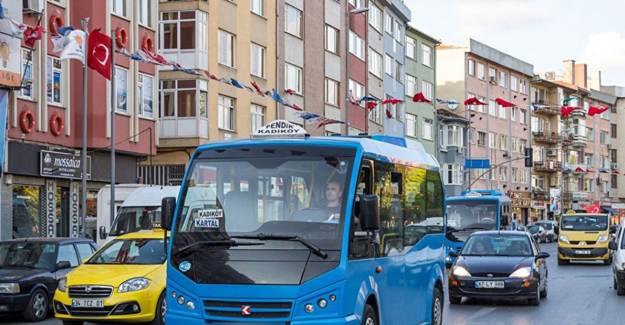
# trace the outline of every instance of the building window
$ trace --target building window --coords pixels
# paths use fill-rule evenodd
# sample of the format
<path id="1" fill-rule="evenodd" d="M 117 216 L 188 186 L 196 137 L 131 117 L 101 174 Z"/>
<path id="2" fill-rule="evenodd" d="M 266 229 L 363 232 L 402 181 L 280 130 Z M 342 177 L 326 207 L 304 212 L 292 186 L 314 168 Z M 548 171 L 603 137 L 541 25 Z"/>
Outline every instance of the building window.
<path id="1" fill-rule="evenodd" d="M 526 124 L 526 111 L 522 109 L 520 109 L 519 112 L 519 122 L 522 124 Z"/>
<path id="2" fill-rule="evenodd" d="M 43 235 L 40 225 L 40 192 L 44 189 L 39 186 L 29 186 L 16 184 L 12 186 L 13 190 L 12 197 L 13 202 L 12 217 L 12 238 L 16 239 L 20 238 L 39 237 Z M 53 245 L 51 248 L 54 249 Z"/>
<path id="3" fill-rule="evenodd" d="M 219 63 L 225 65 L 229 67 L 234 67 L 235 36 L 232 34 L 222 30 L 219 30 L 218 34 L 219 36 Z"/>
<path id="4" fill-rule="evenodd" d="M 499 176 L 500 176 L 499 180 L 501 181 L 505 181 L 507 180 L 508 168 L 503 166 L 500 166 L 499 169 Z"/>
<path id="5" fill-rule="evenodd" d="M 115 105 L 116 111 L 124 112 L 128 111 L 127 101 L 128 97 L 128 70 L 120 67 L 115 67 Z"/>
<path id="6" fill-rule="evenodd" d="M 385 13 L 385 20 L 384 22 L 385 26 L 385 30 L 388 34 L 392 35 L 394 34 L 393 27 L 393 18 L 387 13 Z"/>
<path id="7" fill-rule="evenodd" d="M 251 119 L 251 133 L 255 132 L 259 129 L 264 125 L 264 117 L 265 107 L 259 105 L 253 104 L 252 104 L 250 109 Z"/>
<path id="8" fill-rule="evenodd" d="M 252 12 L 257 15 L 262 16 L 264 15 L 264 5 L 263 0 L 250 0 L 250 4 L 251 8 L 250 7 L 251 12 Z"/>
<path id="9" fill-rule="evenodd" d="M 506 88 L 506 73 L 503 71 L 499 71 L 499 78 L 498 83 L 499 81 L 499 86 Z"/>
<path id="10" fill-rule="evenodd" d="M 475 76 L 475 61 L 471 59 L 469 59 L 468 62 L 468 74 L 471 76 Z"/>
<path id="11" fill-rule="evenodd" d="M 488 147 L 492 149 L 495 149 L 496 147 L 496 135 L 494 133 L 490 132 L 488 134 Z"/>
<path id="12" fill-rule="evenodd" d="M 382 14 L 382 10 L 378 7 L 377 6 L 370 3 L 369 18 L 369 24 L 375 29 L 380 32 L 382 31 L 382 21 L 383 17 Z"/>
<path id="13" fill-rule="evenodd" d="M 302 68 L 286 63 L 285 66 L 286 67 L 285 72 L 285 83 L 286 89 L 290 89 L 294 90 L 297 94 L 302 94 Z"/>
<path id="14" fill-rule="evenodd" d="M 111 12 L 112 12 L 117 15 L 125 17 L 126 15 L 126 1 L 124 0 L 110 0 L 111 6 Z"/>
<path id="15" fill-rule="evenodd" d="M 593 142 L 594 142 L 595 139 L 594 128 L 588 127 L 586 129 L 586 136 L 588 141 Z"/>
<path id="16" fill-rule="evenodd" d="M 512 107 L 514 108 L 511 108 L 511 119 L 512 121 L 516 121 L 517 111 L 518 109 L 516 107 Z"/>
<path id="17" fill-rule="evenodd" d="M 196 11 L 182 11 L 180 12 L 165 12 L 161 13 L 161 49 L 170 49 L 191 50 L 196 48 Z M 207 41 L 205 36 L 206 20 L 206 14 L 198 14 L 199 22 L 197 38 L 199 42 L 199 49 L 207 50 Z"/>
<path id="18" fill-rule="evenodd" d="M 480 80 L 484 80 L 485 78 L 485 68 L 484 64 L 480 63 L 478 63 L 477 66 L 477 76 Z"/>
<path id="19" fill-rule="evenodd" d="M 485 147 L 487 144 L 487 134 L 486 132 L 478 131 L 477 144 L 479 146 Z"/>
<path id="20" fill-rule="evenodd" d="M 369 51 L 369 72 L 380 78 L 382 78 L 382 55 L 378 53 L 374 50 L 370 48 Z"/>
<path id="21" fill-rule="evenodd" d="M 504 106 L 498 105 L 499 118 L 506 119 L 506 108 L 502 107 Z"/>
<path id="22" fill-rule="evenodd" d="M 505 150 L 507 149 L 508 141 L 508 136 L 506 135 L 501 134 L 500 136 L 499 134 L 500 139 L 499 144 L 500 145 L 499 148 L 501 150 Z"/>
<path id="23" fill-rule="evenodd" d="M 377 105 L 372 109 L 370 111 L 369 116 L 369 120 L 373 121 L 379 124 L 383 123 L 382 122 L 382 105 Z M 373 97 L 370 93 L 369 96 Z"/>
<path id="24" fill-rule="evenodd" d="M 303 33 L 302 18 L 302 12 L 294 7 L 287 4 L 285 8 L 285 17 L 286 15 L 285 30 L 286 32 L 294 36 L 301 38 Z"/>
<path id="25" fill-rule="evenodd" d="M 49 56 L 47 60 L 47 95 L 48 103 L 58 105 L 62 105 L 63 82 L 62 61 L 57 58 Z"/>
<path id="26" fill-rule="evenodd" d="M 618 187 L 618 182 L 617 175 L 611 175 L 611 188 L 613 189 L 617 189 Z"/>
<path id="27" fill-rule="evenodd" d="M 138 78 L 137 89 L 137 97 L 139 109 L 139 114 L 143 116 L 149 117 L 153 116 L 153 77 L 148 75 L 143 74 L 139 74 Z"/>
<path id="28" fill-rule="evenodd" d="M 497 116 L 497 105 L 495 101 L 493 100 L 489 100 L 488 106 L 489 108 L 489 115 L 493 116 Z"/>
<path id="29" fill-rule="evenodd" d="M 261 78 L 264 77 L 265 69 L 265 48 L 255 43 L 251 43 L 251 74 Z"/>
<path id="30" fill-rule="evenodd" d="M 416 60 L 416 54 L 417 42 L 414 38 L 410 37 L 406 37 L 406 56 L 411 59 Z"/>
<path id="31" fill-rule="evenodd" d="M 336 54 L 338 54 L 339 48 L 339 31 L 335 28 L 332 27 L 326 24 L 325 29 L 325 49 L 330 52 Z"/>
<path id="32" fill-rule="evenodd" d="M 496 69 L 491 67 L 489 67 L 488 71 L 489 81 L 493 81 L 496 80 Z"/>
<path id="33" fill-rule="evenodd" d="M 407 74 L 405 76 L 405 95 L 410 97 L 414 96 L 417 92 L 417 78 L 411 75 Z"/>
<path id="34" fill-rule="evenodd" d="M 338 106 L 338 95 L 339 85 L 337 81 L 330 79 L 326 78 L 325 81 L 325 100 L 326 104 L 329 104 L 334 106 Z"/>
<path id="35" fill-rule="evenodd" d="M 455 164 L 447 164 L 445 165 L 444 174 L 444 184 L 447 185 L 459 185 L 457 186 L 463 185 L 463 169 L 461 165 Z"/>
<path id="36" fill-rule="evenodd" d="M 527 94 L 527 81 L 525 79 L 521 79 L 523 80 L 520 80 L 520 93 L 525 94 Z"/>
<path id="37" fill-rule="evenodd" d="M 402 26 L 398 20 L 395 20 L 394 23 L 395 24 L 394 31 L 394 39 L 399 43 L 403 42 L 402 41 Z"/>
<path id="38" fill-rule="evenodd" d="M 355 99 L 359 99 L 363 97 L 364 97 L 364 86 L 357 82 L 351 79 L 349 79 L 348 84 L 349 96 L 350 96 Z M 364 102 L 359 105 L 364 106 Z"/>
<path id="39" fill-rule="evenodd" d="M 361 38 L 355 33 L 350 30 L 349 35 L 349 52 L 362 60 L 364 60 L 364 40 Z"/>
<path id="40" fill-rule="evenodd" d="M 611 138 L 617 138 L 617 124 L 611 124 Z"/>
<path id="41" fill-rule="evenodd" d="M 433 89 L 433 84 L 427 81 L 423 80 L 422 81 L 422 86 L 421 90 L 423 94 L 427 99 L 432 99 L 433 97 L 433 93 L 432 95 Z"/>
<path id="42" fill-rule="evenodd" d="M 518 83 L 518 78 L 514 76 L 511 75 L 510 80 L 510 89 L 513 91 L 517 91 Z"/>
<path id="43" fill-rule="evenodd" d="M 432 140 L 432 134 L 433 120 L 424 118 L 423 121 L 422 134 L 422 138 L 428 140 Z"/>
<path id="44" fill-rule="evenodd" d="M 417 135 L 417 118 L 416 116 L 412 114 L 407 113 L 405 114 L 406 122 L 406 135 L 412 137 L 416 137 Z"/>
<path id="45" fill-rule="evenodd" d="M 358 8 L 362 8 L 363 4 L 363 0 L 349 0 L 349 2 L 353 7 Z"/>
<path id="46" fill-rule="evenodd" d="M 146 26 L 151 26 L 151 1 L 149 0 L 138 0 L 139 23 Z"/>
<path id="47" fill-rule="evenodd" d="M 448 125 L 443 128 L 444 147 L 450 146 L 455 147 L 459 147 L 463 146 L 463 127 L 456 125 Z"/>
<path id="48" fill-rule="evenodd" d="M 393 78 L 395 78 L 395 76 L 394 75 L 396 70 L 394 66 L 395 62 L 393 58 L 387 54 L 385 56 L 385 73 Z"/>
<path id="49" fill-rule="evenodd" d="M 21 97 L 30 99 L 34 99 L 34 84 L 32 79 L 33 75 L 33 56 L 32 58 L 33 51 L 29 49 L 21 49 L 21 59 L 23 75 L 22 78 L 23 87 L 18 94 Z"/>
<path id="50" fill-rule="evenodd" d="M 432 48 L 429 46 L 422 44 L 421 48 L 422 50 L 422 64 L 428 67 L 432 67 Z"/>
<path id="51" fill-rule="evenodd" d="M 232 131 L 235 129 L 235 125 L 234 121 L 235 117 L 235 99 L 227 96 L 219 95 L 218 98 L 218 128 L 227 130 Z"/>
<path id="52" fill-rule="evenodd" d="M 608 133 L 604 131 L 600 131 L 600 144 L 603 145 L 607 144 Z"/>
<path id="53" fill-rule="evenodd" d="M 161 117 L 180 117 L 184 118 L 196 116 L 196 104 L 199 109 L 199 117 L 207 117 L 207 111 L 208 85 L 206 81 L 186 80 L 163 80 L 161 83 Z M 199 101 L 196 103 L 196 95 L 199 87 Z"/>

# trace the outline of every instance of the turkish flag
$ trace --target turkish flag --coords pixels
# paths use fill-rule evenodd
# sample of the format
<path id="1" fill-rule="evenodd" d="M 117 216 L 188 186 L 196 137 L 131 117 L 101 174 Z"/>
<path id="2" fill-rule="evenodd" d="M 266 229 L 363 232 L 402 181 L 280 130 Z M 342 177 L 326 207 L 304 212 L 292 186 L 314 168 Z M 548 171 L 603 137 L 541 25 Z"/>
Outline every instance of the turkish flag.
<path id="1" fill-rule="evenodd" d="M 507 101 L 501 98 L 496 98 L 495 101 L 497 104 L 505 108 L 513 107 L 517 106 L 515 104 Z"/>
<path id="2" fill-rule="evenodd" d="M 481 102 L 478 98 L 474 97 L 465 100 L 463 104 L 468 106 L 471 105 L 488 105 L 485 103 Z"/>
<path id="3" fill-rule="evenodd" d="M 600 107 L 590 106 L 588 111 L 588 115 L 591 116 L 598 115 L 596 114 L 601 114 L 609 109 L 609 107 Z"/>
<path id="4" fill-rule="evenodd" d="M 418 92 L 420 93 L 415 94 L 413 98 L 413 102 L 430 103 L 431 103 L 431 100 L 427 99 L 423 93 L 422 92 Z"/>
<path id="5" fill-rule="evenodd" d="M 112 39 L 108 36 L 100 32 L 100 29 L 95 29 L 90 33 L 88 41 L 88 51 L 87 55 L 88 67 L 95 70 L 108 80 L 111 80 L 111 75 L 112 47 Z"/>

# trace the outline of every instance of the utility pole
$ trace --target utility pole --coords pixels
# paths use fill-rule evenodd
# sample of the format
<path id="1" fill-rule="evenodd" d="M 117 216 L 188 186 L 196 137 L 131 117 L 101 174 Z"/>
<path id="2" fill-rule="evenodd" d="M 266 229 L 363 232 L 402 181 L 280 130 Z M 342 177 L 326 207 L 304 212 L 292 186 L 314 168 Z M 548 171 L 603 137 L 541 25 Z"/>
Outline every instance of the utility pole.
<path id="1" fill-rule="evenodd" d="M 87 136 L 88 120 L 87 115 L 88 111 L 87 106 L 87 63 L 88 35 L 89 37 L 88 28 L 90 18 L 86 17 L 81 20 L 82 27 L 85 33 L 86 38 L 85 43 L 83 68 L 83 93 L 82 110 L 83 118 L 82 123 L 83 127 L 82 132 L 82 141 L 81 164 L 82 169 L 81 182 L 81 204 L 80 227 L 80 237 L 86 237 L 85 221 L 87 212 L 87 202 L 86 204 L 87 196 Z"/>

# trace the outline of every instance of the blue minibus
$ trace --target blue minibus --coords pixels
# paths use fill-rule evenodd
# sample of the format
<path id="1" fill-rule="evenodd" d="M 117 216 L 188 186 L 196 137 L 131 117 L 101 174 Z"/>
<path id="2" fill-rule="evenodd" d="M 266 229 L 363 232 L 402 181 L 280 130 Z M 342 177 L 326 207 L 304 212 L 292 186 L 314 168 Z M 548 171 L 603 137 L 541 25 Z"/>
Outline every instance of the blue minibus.
<path id="1" fill-rule="evenodd" d="M 461 249 L 469 235 L 476 231 L 483 230 L 500 230 L 507 229 L 510 223 L 511 205 L 511 198 L 500 191 L 496 190 L 467 190 L 462 192 L 460 196 L 454 196 L 446 198 L 446 209 L 447 213 L 446 224 L 446 246 L 449 252 L 453 251 L 455 252 Z M 449 256 L 445 259 L 448 267 L 453 263 L 453 258 Z"/>
<path id="2" fill-rule="evenodd" d="M 444 194 L 437 161 L 421 149 L 407 149 L 404 139 L 381 136 L 336 137 L 278 136 L 273 128 L 263 130 L 272 137 L 205 144 L 198 148 L 191 157 L 178 198 L 164 198 L 162 204 L 163 224 L 171 233 L 168 249 L 166 323 L 191 325 L 220 324 L 288 324 L 292 325 L 347 324 L 442 324 L 444 269 Z M 301 134 L 290 130 L 296 125 L 289 125 L 287 134 Z"/>

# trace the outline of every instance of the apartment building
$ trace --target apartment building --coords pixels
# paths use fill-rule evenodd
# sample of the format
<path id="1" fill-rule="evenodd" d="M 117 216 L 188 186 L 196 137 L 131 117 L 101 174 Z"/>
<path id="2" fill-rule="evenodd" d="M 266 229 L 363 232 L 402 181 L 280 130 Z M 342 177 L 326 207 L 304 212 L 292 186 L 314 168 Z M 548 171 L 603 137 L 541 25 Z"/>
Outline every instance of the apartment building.
<path id="1" fill-rule="evenodd" d="M 115 55 L 115 72 L 116 80 L 114 85 L 92 70 L 87 73 L 88 86 L 83 94 L 82 62 L 74 60 L 61 60 L 53 50 L 50 38 L 55 35 L 50 29 L 32 48 L 23 43 L 9 49 L 19 51 L 20 71 L 24 71 L 22 88 L 11 92 L 9 99 L 6 163 L 1 187 L 2 203 L 0 218 L 0 239 L 23 237 L 75 237 L 79 235 L 79 214 L 81 183 L 80 151 L 82 146 L 82 99 L 87 95 L 88 159 L 88 172 L 89 176 L 86 213 L 87 217 L 96 217 L 97 191 L 111 180 L 109 151 L 111 140 L 110 109 L 115 107 L 116 182 L 133 183 L 137 181 L 137 162 L 156 152 L 156 140 L 155 120 L 157 116 L 156 99 L 157 93 L 156 82 L 158 73 L 153 65 L 139 63 L 119 54 Z M 145 40 L 155 41 L 157 4 L 153 1 L 101 1 L 49 0 L 45 1 L 5 1 L 3 6 L 9 5 L 12 12 L 21 10 L 22 19 L 27 25 L 60 26 L 70 25 L 80 28 L 82 18 L 90 16 L 89 29 L 100 28 L 111 36 L 124 29 L 127 36 L 126 48 L 130 51 L 138 50 Z M 95 236 L 95 229 L 87 229 L 87 235 Z M 115 92 L 115 103 L 111 103 L 111 91 Z M 121 41 L 114 35 L 114 41 Z"/>
<path id="2" fill-rule="evenodd" d="M 524 220 L 528 220 L 531 203 L 529 168 L 524 167 L 524 150 L 529 144 L 529 131 L 530 80 L 533 76 L 533 65 L 472 39 L 467 46 L 441 45 L 437 47 L 437 62 L 436 77 L 438 97 L 463 103 L 465 99 L 474 97 L 488 105 L 460 105 L 459 114 L 470 120 L 471 126 L 466 143 L 461 137 L 462 132 L 458 129 L 449 132 L 448 145 L 442 150 L 447 150 L 456 142 L 458 150 L 466 150 L 467 159 L 488 159 L 492 167 L 490 170 L 476 169 L 464 171 L 462 165 L 455 166 L 455 170 L 464 175 L 464 182 L 474 189 L 498 189 L 509 194 L 513 200 L 513 212 Z M 507 108 L 497 104 L 499 98 L 516 106 Z"/>
<path id="3" fill-rule="evenodd" d="M 436 115 L 436 89 L 435 85 L 436 53 L 435 49 L 441 42 L 413 27 L 408 25 L 406 29 L 405 94 L 405 133 L 407 141 L 412 142 L 417 141 L 423 144 L 426 151 L 433 155 L 437 155 L 438 147 L 437 140 L 444 142 L 446 127 L 439 130 Z M 432 103 L 418 102 L 413 102 L 413 96 L 420 92 Z M 442 134 L 440 140 L 438 134 Z"/>
<path id="4" fill-rule="evenodd" d="M 616 195 L 610 195 L 613 199 L 612 208 L 616 210 L 622 218 L 625 218 L 625 178 L 623 175 L 625 165 L 623 163 L 625 160 L 625 138 L 622 133 L 625 128 L 625 88 L 620 86 L 607 86 L 599 85 L 602 91 L 615 96 L 616 101 L 612 108 L 610 120 L 611 128 L 610 136 L 612 145 L 610 158 L 611 162 L 611 167 L 620 174 L 612 174 L 610 183 L 611 191 Z"/>

